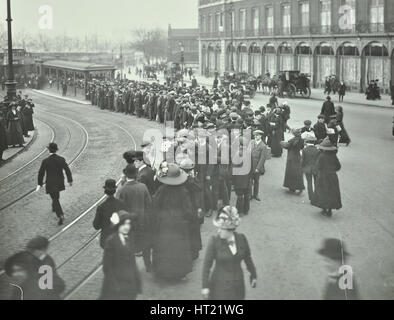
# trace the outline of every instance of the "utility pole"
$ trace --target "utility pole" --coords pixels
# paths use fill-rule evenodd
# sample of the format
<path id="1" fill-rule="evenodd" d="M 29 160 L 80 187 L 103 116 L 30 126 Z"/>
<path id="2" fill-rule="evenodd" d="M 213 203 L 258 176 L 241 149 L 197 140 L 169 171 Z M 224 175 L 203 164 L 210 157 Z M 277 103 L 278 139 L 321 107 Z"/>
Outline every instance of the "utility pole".
<path id="1" fill-rule="evenodd" d="M 123 80 L 123 56 L 122 49 L 122 45 L 120 45 L 120 52 L 121 68 L 121 80 Z"/>
<path id="2" fill-rule="evenodd" d="M 13 59 L 12 33 L 11 24 L 12 20 L 11 15 L 11 7 L 10 0 L 7 0 L 7 17 L 6 22 L 7 20 L 8 38 L 8 78 L 5 84 L 7 88 L 7 94 L 6 101 L 9 102 L 13 100 L 16 96 L 16 84 L 17 84 L 14 78 Z"/>
<path id="3" fill-rule="evenodd" d="M 230 19 L 230 36 L 231 42 L 230 61 L 230 67 L 231 71 L 234 71 L 234 54 L 233 50 L 234 46 L 234 36 L 233 32 L 234 28 L 233 22 L 233 14 L 234 16 L 233 9 L 233 3 L 231 0 L 229 4 L 227 1 L 228 0 L 225 0 L 224 5 L 225 16 L 227 16 L 227 13 L 229 13 Z M 227 31 L 227 26 L 225 26 L 225 27 Z M 227 6 L 229 6 L 228 10 L 227 7 Z"/>

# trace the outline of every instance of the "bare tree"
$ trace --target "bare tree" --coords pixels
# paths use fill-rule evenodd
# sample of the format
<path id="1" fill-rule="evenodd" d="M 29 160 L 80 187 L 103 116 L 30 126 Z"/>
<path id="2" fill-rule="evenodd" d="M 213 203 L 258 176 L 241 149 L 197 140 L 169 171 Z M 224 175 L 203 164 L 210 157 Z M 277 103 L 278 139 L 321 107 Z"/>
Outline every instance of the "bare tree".
<path id="1" fill-rule="evenodd" d="M 147 63 L 149 64 L 153 58 L 160 58 L 165 56 L 167 47 L 166 42 L 165 34 L 163 30 L 159 29 L 146 30 L 141 28 L 133 31 L 133 36 L 134 40 L 131 44 L 131 48 L 132 48 L 143 53 Z"/>

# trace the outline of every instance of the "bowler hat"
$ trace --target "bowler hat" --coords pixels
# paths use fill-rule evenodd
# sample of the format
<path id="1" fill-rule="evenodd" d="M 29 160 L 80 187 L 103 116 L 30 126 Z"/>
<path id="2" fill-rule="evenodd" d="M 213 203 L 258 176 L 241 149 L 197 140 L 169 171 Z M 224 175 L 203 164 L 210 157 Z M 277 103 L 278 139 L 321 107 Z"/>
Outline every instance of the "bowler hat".
<path id="1" fill-rule="evenodd" d="M 113 192 L 116 191 L 117 187 L 116 185 L 116 181 L 113 179 L 108 179 L 105 181 L 105 185 L 103 187 L 105 191 Z"/>
<path id="2" fill-rule="evenodd" d="M 123 172 L 125 173 L 123 174 L 125 174 L 127 178 L 135 178 L 135 177 L 137 173 L 137 168 L 133 165 L 135 164 L 130 164 L 128 165 L 127 165 Z"/>
<path id="3" fill-rule="evenodd" d="M 50 152 L 53 153 L 57 151 L 58 151 L 58 147 L 56 143 L 50 142 L 52 143 L 49 143 L 48 147 L 47 147 Z"/>
<path id="4" fill-rule="evenodd" d="M 332 238 L 329 238 L 324 240 L 322 248 L 321 248 L 317 251 L 320 255 L 324 256 L 333 260 L 344 262 L 346 257 L 350 256 L 350 255 L 345 249 L 345 245 L 341 240 Z"/>

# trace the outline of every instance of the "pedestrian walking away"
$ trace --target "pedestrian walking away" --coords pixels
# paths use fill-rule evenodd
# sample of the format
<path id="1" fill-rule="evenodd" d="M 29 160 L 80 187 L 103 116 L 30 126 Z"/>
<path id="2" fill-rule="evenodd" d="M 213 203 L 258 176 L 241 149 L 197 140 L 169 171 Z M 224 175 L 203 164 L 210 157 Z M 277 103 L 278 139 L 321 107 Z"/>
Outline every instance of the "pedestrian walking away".
<path id="1" fill-rule="evenodd" d="M 58 147 L 56 143 L 50 143 L 47 148 L 50 154 L 50 156 L 42 161 L 42 163 L 38 173 L 38 183 L 36 191 L 40 190 L 44 183 L 44 178 L 45 176 L 46 193 L 49 194 L 52 200 L 52 211 L 55 212 L 59 220 L 57 225 L 62 225 L 64 222 L 64 213 L 60 203 L 60 192 L 65 190 L 64 177 L 63 170 L 66 174 L 68 183 L 72 187 L 73 180 L 71 172 L 68 165 L 63 157 L 57 155 Z"/>

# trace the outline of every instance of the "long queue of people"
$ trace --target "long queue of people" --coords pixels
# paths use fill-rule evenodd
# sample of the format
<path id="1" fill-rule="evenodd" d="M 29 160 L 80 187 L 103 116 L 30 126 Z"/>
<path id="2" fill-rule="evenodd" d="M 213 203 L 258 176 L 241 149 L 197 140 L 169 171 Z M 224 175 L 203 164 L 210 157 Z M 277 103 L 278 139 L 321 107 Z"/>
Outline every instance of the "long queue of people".
<path id="1" fill-rule="evenodd" d="M 284 186 L 294 193 L 305 189 L 303 179 L 304 173 L 308 184 L 308 193 L 312 205 L 321 208 L 323 216 L 332 217 L 332 211 L 342 208 L 337 171 L 341 170 L 337 155 L 339 142 L 349 144 L 350 140 L 343 123 L 343 109 L 334 105 L 327 96 L 315 126 L 307 119 L 303 128 L 290 129 L 286 122 L 290 119 L 290 108 L 286 102 L 281 105 L 273 94 L 268 104 L 254 111 L 250 102 L 244 99 L 241 88 L 235 92 L 230 92 L 222 88 L 214 89 L 188 87 L 184 84 L 171 86 L 124 80 L 113 83 L 103 82 L 90 84 L 87 96 L 98 107 L 162 123 L 176 129 L 175 136 L 164 136 L 161 141 L 152 138 L 144 139 L 140 150 L 127 151 L 122 155 L 126 162 L 120 186 L 114 179 L 105 180 L 104 191 L 108 198 L 98 207 L 93 223 L 94 228 L 101 231 L 100 244 L 104 250 L 103 257 L 104 278 L 100 299 L 136 299 L 141 292 L 141 276 L 136 264 L 136 257 L 142 257 L 146 272 L 152 273 L 159 278 L 182 281 L 193 269 L 193 265 L 202 250 L 201 225 L 213 215 L 213 223 L 218 229 L 218 233 L 210 239 L 205 250 L 201 294 L 204 299 L 237 300 L 245 298 L 245 286 L 241 263 L 245 262 L 249 273 L 250 285 L 254 288 L 257 284 L 257 274 L 246 235 L 235 232 L 243 217 L 249 213 L 251 201 L 260 201 L 259 179 L 265 172 L 265 162 L 272 157 L 281 157 L 284 148 L 288 153 L 285 174 Z M 22 258 L 18 259 L 13 256 L 6 263 L 6 271 L 11 276 L 27 261 Z M 33 273 L 26 285 L 32 285 L 31 279 L 37 279 L 37 262 L 33 268 L 24 267 Z M 335 248 L 335 242 L 332 247 L 320 251 L 328 257 Z M 294 135 L 290 140 L 284 141 L 286 129 Z M 236 206 L 230 204 L 233 190 L 236 197 Z M 48 244 L 41 239 L 41 248 L 46 252 Z M 48 177 L 51 173 L 43 169 L 39 175 Z M 51 297 L 59 298 L 61 292 L 59 288 Z M 58 191 L 64 190 L 64 181 L 62 180 Z M 51 145 L 52 156 L 58 149 Z M 71 174 L 67 179 L 72 182 Z"/>
<path id="2" fill-rule="evenodd" d="M 19 91 L 16 97 L 4 110 L 0 110 L 0 162 L 4 161 L 3 156 L 4 151 L 11 147 L 23 147 L 25 143 L 25 138 L 30 138 L 29 132 L 33 131 L 35 130 L 33 121 L 34 107 L 33 101 L 26 95 L 23 96 Z"/>

